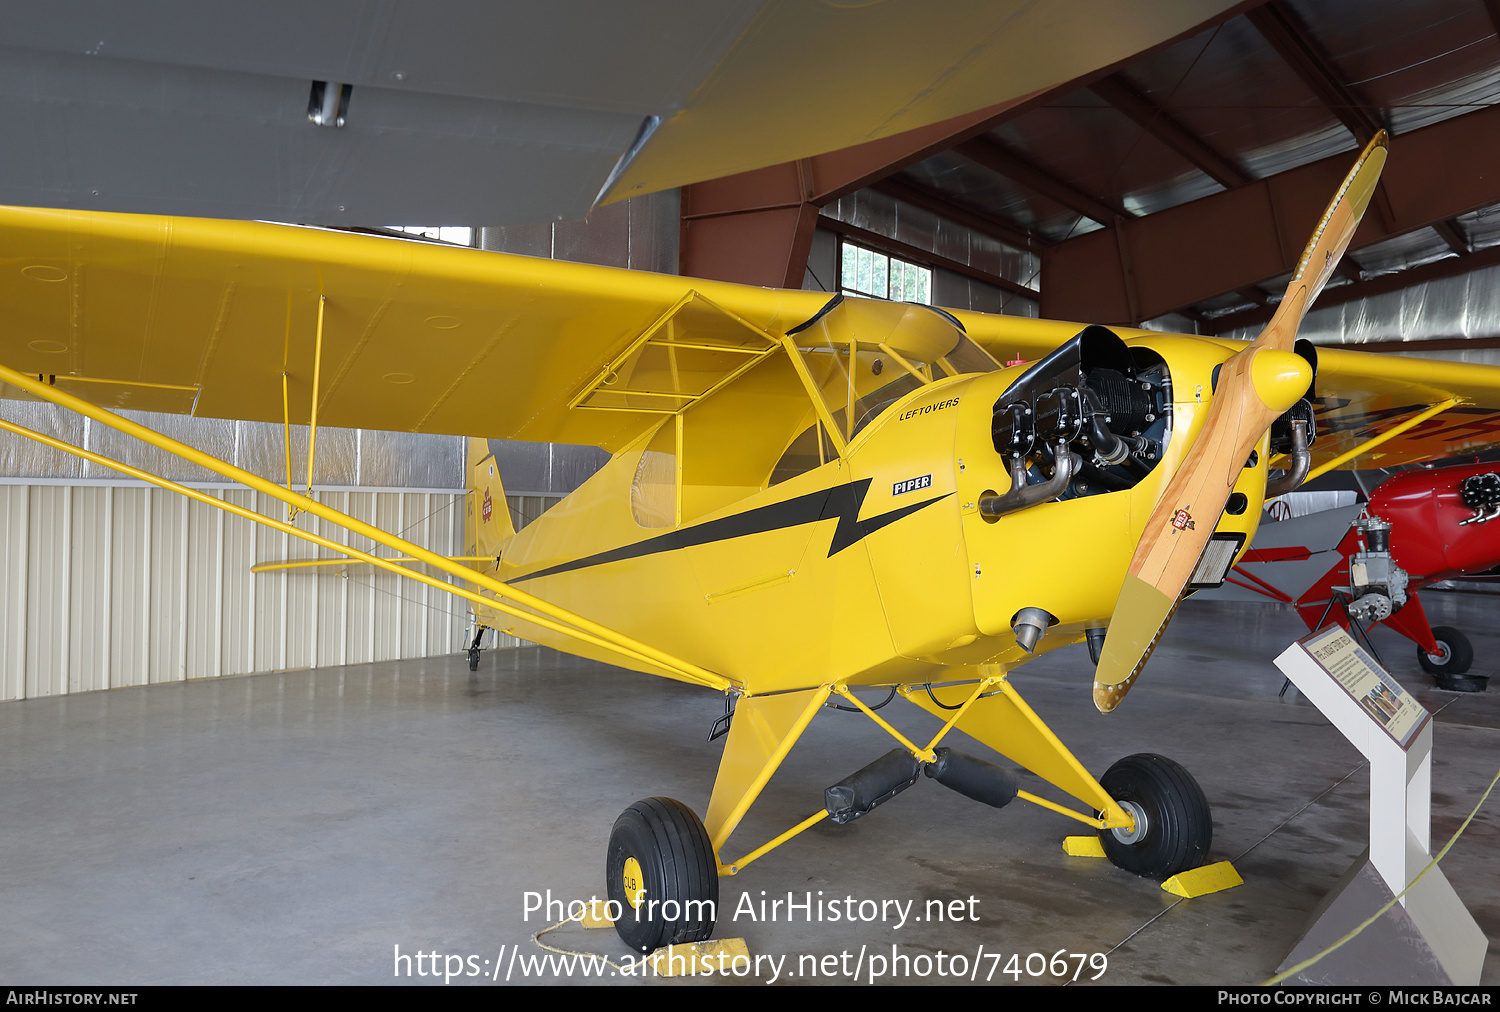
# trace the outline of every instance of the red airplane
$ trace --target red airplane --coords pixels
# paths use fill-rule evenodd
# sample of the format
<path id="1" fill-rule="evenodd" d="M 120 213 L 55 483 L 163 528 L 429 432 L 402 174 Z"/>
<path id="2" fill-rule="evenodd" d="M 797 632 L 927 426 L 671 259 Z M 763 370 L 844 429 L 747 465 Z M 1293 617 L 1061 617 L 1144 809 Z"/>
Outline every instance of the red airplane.
<path id="1" fill-rule="evenodd" d="M 1377 486 L 1364 506 L 1332 510 L 1261 527 L 1261 534 L 1227 581 L 1262 596 L 1293 604 L 1310 629 L 1319 628 L 1332 618 L 1348 628 L 1351 618 L 1363 626 L 1382 623 L 1416 643 L 1418 660 L 1423 670 L 1433 674 L 1439 687 L 1459 691 L 1483 691 L 1488 677 L 1467 674 L 1475 656 L 1469 640 L 1457 628 L 1430 625 L 1415 590 L 1437 582 L 1477 574 L 1500 566 L 1500 521 L 1500 485 L 1500 464 L 1477 464 L 1405 471 Z"/>

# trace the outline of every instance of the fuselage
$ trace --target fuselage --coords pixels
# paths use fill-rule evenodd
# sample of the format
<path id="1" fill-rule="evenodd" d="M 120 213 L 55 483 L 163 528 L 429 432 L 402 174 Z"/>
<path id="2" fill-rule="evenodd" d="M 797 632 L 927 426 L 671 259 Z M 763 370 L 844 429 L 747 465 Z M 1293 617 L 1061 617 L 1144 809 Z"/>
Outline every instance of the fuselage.
<path id="1" fill-rule="evenodd" d="M 1486 571 L 1500 564 L 1500 521 L 1462 523 L 1475 517 L 1475 510 L 1464 505 L 1460 489 L 1467 478 L 1493 473 L 1500 469 L 1494 464 L 1473 464 L 1433 469 L 1416 469 L 1398 474 L 1377 487 L 1369 498 L 1368 513 L 1391 522 L 1390 540 L 1392 556 L 1417 585 Z"/>
<path id="2" fill-rule="evenodd" d="M 1156 467 L 1131 487 L 1109 492 L 1076 480 L 1064 497 L 996 518 L 981 515 L 980 500 L 1010 490 L 1011 475 L 991 433 L 996 401 L 1028 370 L 1028 363 L 926 383 L 890 404 L 853 436 L 844 455 L 773 484 L 765 473 L 760 489 L 672 527 L 643 526 L 643 486 L 661 430 L 645 434 L 572 494 L 510 540 L 502 553 L 502 578 L 538 596 L 721 674 L 755 694 L 842 680 L 863 684 L 942 680 L 948 667 L 987 664 L 1009 669 L 1033 657 L 1018 644 L 1011 624 L 1021 609 L 1040 608 L 1053 618 L 1035 653 L 1072 643 L 1108 621 L 1144 522 L 1201 425 L 1212 397 L 1213 369 L 1230 354 L 1223 346 L 1189 337 L 1139 338 L 1130 345 L 1163 362 L 1170 375 L 1170 432 Z M 1267 452 L 1263 439 L 1253 463 L 1238 474 L 1231 511 L 1194 520 L 1253 538 L 1264 495 Z M 587 655 L 589 649 L 525 623 L 497 618 L 492 624 L 526 638 Z"/>

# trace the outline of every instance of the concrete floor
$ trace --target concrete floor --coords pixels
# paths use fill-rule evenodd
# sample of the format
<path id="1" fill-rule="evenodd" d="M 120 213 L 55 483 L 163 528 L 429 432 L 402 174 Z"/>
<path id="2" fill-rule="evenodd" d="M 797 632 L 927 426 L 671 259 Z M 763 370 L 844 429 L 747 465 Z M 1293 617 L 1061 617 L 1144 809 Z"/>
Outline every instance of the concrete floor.
<path id="1" fill-rule="evenodd" d="M 544 954 L 530 936 L 552 922 L 523 911 L 528 890 L 564 900 L 602 893 L 605 843 L 617 812 L 638 798 L 666 794 L 704 811 L 721 745 L 703 741 L 722 699 L 708 692 L 527 647 L 488 654 L 473 675 L 462 656 L 192 682 L 0 704 L 4 806 L 0 835 L 0 978 L 16 984 L 433 983 L 431 952 L 465 958 L 439 967 L 490 974 L 498 958 L 520 983 L 526 962 Z M 1129 701 L 1108 718 L 1093 711 L 1084 647 L 1061 649 L 1013 676 L 1023 695 L 1096 773 L 1129 752 L 1161 751 L 1192 770 L 1214 807 L 1213 859 L 1233 859 L 1245 886 L 1184 902 L 1099 860 L 1064 857 L 1059 843 L 1077 824 L 1024 801 L 995 812 L 925 780 L 855 825 L 821 824 L 723 884 L 719 936 L 744 936 L 752 954 L 787 957 L 781 980 L 797 982 L 798 957 L 864 956 L 917 956 L 964 955 L 980 982 L 1012 983 L 1004 968 L 1019 953 L 1020 983 L 1056 983 L 1024 972 L 1027 953 L 1106 953 L 1102 984 L 1254 984 L 1271 975 L 1300 932 L 1307 914 L 1365 845 L 1368 776 L 1356 751 L 1305 701 L 1277 698 L 1282 679 L 1270 659 L 1304 631 L 1293 614 L 1272 606 L 1186 603 Z M 1435 847 L 1455 830 L 1500 766 L 1500 680 L 1483 696 L 1438 692 L 1418 670 L 1409 643 L 1383 631 L 1375 636 L 1388 666 L 1436 715 L 1432 816 Z M 823 790 L 891 746 L 863 716 L 830 711 L 819 717 L 726 848 L 735 857 L 819 809 Z M 1483 982 L 1500 983 L 1500 800 L 1491 800 L 1443 864 L 1449 878 L 1491 940 Z M 910 901 L 919 917 L 929 900 L 962 901 L 963 922 L 766 922 L 743 914 L 764 897 Z M 1476 645 L 1476 673 L 1493 673 L 1500 657 L 1499 598 L 1426 592 L 1431 620 L 1467 630 Z M 612 932 L 566 927 L 542 940 L 623 960 L 628 952 Z M 891 705 L 898 726 L 919 732 L 936 724 L 911 706 Z M 397 947 L 411 976 L 395 977 Z"/>

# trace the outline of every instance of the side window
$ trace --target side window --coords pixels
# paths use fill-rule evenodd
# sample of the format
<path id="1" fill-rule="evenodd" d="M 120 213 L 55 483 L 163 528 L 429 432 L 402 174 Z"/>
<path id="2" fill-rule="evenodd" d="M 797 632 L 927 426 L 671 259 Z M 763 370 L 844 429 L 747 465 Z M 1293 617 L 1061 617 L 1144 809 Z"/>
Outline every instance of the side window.
<path id="1" fill-rule="evenodd" d="M 815 423 L 797 436 L 774 466 L 768 485 L 773 486 L 814 469 L 836 455 L 823 432 L 821 425 Z M 821 456 L 819 445 L 820 440 L 823 444 Z"/>
<path id="2" fill-rule="evenodd" d="M 857 434 L 878 417 L 897 400 L 921 385 L 918 379 L 902 372 L 896 380 L 860 398 L 855 405 L 855 422 L 852 435 Z"/>
<path id="3" fill-rule="evenodd" d="M 675 429 L 670 420 L 661 427 L 643 452 L 637 465 L 631 489 L 631 506 L 633 518 L 639 526 L 647 528 L 661 528 L 674 526 L 676 514 L 677 464 L 675 449 Z"/>

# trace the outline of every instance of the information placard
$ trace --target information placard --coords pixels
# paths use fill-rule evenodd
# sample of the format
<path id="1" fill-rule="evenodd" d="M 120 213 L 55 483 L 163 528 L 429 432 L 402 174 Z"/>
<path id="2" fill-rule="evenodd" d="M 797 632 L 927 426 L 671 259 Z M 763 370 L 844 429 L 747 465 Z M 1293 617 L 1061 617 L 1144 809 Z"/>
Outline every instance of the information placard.
<path id="1" fill-rule="evenodd" d="M 1405 751 L 1432 715 L 1396 682 L 1339 624 L 1334 623 L 1298 641 L 1315 662 L 1368 713 L 1371 719 Z"/>

